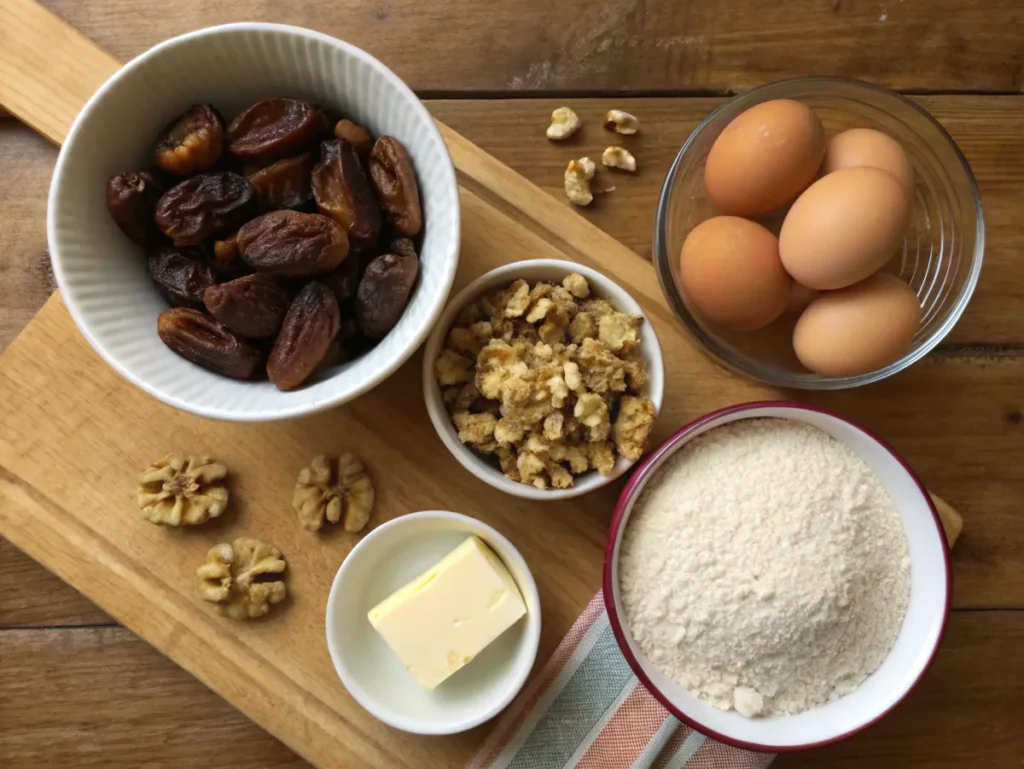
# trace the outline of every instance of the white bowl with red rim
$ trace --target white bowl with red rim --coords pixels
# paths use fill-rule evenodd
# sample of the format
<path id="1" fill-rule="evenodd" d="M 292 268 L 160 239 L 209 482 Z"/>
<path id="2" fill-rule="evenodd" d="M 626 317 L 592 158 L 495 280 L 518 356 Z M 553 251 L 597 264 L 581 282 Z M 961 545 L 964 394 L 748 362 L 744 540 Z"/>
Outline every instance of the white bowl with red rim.
<path id="1" fill-rule="evenodd" d="M 918 683 L 936 655 L 946 626 L 952 590 L 952 578 L 948 547 L 940 519 L 925 488 L 908 465 L 888 444 L 858 425 L 825 410 L 796 403 L 773 401 L 742 404 L 713 412 L 683 427 L 635 469 L 621 494 L 612 520 L 606 550 L 603 581 L 605 603 L 616 640 L 630 667 L 649 691 L 678 719 L 705 734 L 730 745 L 756 751 L 793 752 L 827 745 L 847 738 L 880 720 L 901 702 Z M 722 711 L 671 681 L 646 656 L 630 636 L 619 591 L 618 559 L 622 540 L 634 505 L 644 488 L 669 457 L 698 435 L 731 422 L 754 418 L 774 418 L 791 420 L 817 427 L 853 450 L 876 474 L 897 507 L 904 529 L 910 557 L 910 594 L 906 615 L 894 645 L 881 665 L 857 689 L 842 698 L 798 714 L 763 718 L 747 718 L 734 711 Z"/>

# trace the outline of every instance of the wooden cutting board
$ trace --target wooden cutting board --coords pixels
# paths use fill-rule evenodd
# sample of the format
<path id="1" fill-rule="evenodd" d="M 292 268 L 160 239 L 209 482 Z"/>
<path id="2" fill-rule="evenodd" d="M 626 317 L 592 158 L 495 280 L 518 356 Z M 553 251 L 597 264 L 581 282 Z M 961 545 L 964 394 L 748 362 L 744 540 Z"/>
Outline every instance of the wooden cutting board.
<path id="1" fill-rule="evenodd" d="M 503 531 L 523 553 L 538 580 L 544 617 L 540 659 L 544 660 L 600 585 L 603 543 L 618 486 L 574 501 L 538 504 L 506 496 L 477 481 L 444 450 L 429 421 L 420 395 L 420 354 L 370 394 L 331 412 L 286 423 L 251 425 L 210 421 L 175 411 L 123 381 L 86 345 L 56 293 L 0 358 L 0 532 L 312 762 L 321 766 L 453 767 L 465 763 L 487 728 L 448 738 L 421 738 L 384 727 L 355 704 L 337 680 L 324 643 L 324 606 L 333 575 L 358 538 L 335 530 L 317 536 L 300 529 L 289 502 L 297 471 L 315 454 L 353 451 L 364 458 L 376 480 L 378 498 L 373 525 L 417 509 L 449 509 L 476 516 Z M 645 307 L 664 349 L 668 388 L 654 438 L 658 442 L 686 422 L 709 410 L 743 401 L 783 396 L 782 392 L 734 376 L 708 361 L 690 345 L 664 302 L 653 269 L 625 247 L 445 126 L 441 127 L 458 171 L 463 217 L 463 244 L 456 288 L 501 263 L 535 257 L 569 258 L 611 274 Z M 59 144 L 85 100 L 120 64 L 33 0 L 6 0 L 0 38 L 0 104 Z M 265 621 L 243 624 L 220 618 L 194 594 L 194 571 L 211 545 L 241 535 L 256 536 L 276 544 L 288 558 L 290 598 L 282 610 Z M 170 531 L 142 522 L 134 503 L 137 474 L 149 462 L 170 452 L 212 454 L 225 462 L 232 472 L 232 505 L 226 516 L 196 530 Z M 951 543 L 960 532 L 961 518 L 946 504 L 938 502 Z"/>

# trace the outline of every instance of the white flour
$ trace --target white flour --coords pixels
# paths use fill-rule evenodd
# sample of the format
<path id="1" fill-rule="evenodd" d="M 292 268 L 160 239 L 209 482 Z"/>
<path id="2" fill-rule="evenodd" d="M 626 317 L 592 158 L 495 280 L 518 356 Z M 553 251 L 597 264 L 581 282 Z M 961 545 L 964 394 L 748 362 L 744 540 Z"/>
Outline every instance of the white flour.
<path id="1" fill-rule="evenodd" d="M 891 499 L 873 472 L 850 450 L 817 428 L 784 420 L 760 419 L 735 422 L 701 435 L 668 460 L 647 485 L 635 507 L 623 538 L 620 560 L 620 584 L 627 625 L 640 648 L 671 680 L 722 709 L 734 708 L 746 716 L 796 713 L 848 694 L 881 664 L 901 628 L 909 594 L 909 560 L 903 527 Z"/>

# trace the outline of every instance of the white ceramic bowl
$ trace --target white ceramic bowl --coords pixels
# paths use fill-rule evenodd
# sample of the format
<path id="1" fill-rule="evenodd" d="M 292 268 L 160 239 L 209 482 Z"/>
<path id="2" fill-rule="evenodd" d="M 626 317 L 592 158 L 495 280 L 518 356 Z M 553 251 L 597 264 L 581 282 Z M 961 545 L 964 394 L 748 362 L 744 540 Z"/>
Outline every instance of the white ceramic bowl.
<path id="1" fill-rule="evenodd" d="M 441 310 L 450 289 L 458 261 L 460 229 L 458 189 L 450 156 L 430 114 L 409 88 L 379 61 L 350 44 L 307 29 L 272 24 L 242 23 L 209 28 L 174 38 L 135 58 L 107 81 L 83 108 L 59 154 L 49 196 L 48 241 L 56 279 L 73 318 L 88 341 L 121 375 L 166 403 L 200 415 L 224 419 L 256 421 L 293 417 L 341 404 L 369 390 L 397 369 L 418 347 Z M 295 391 L 280 392 L 268 381 L 239 382 L 204 370 L 170 352 L 157 338 L 156 317 L 168 307 L 148 277 L 145 255 L 117 229 L 103 202 L 106 179 L 115 173 L 149 167 L 153 144 L 164 125 L 194 104 L 212 102 L 229 119 L 260 98 L 279 95 L 309 98 L 366 126 L 375 135 L 395 135 L 409 151 L 419 181 L 425 221 L 419 278 L 406 311 L 395 329 L 372 351 L 350 363 L 330 369 Z"/>
<path id="2" fill-rule="evenodd" d="M 948 549 L 939 517 L 925 488 L 907 464 L 885 443 L 862 428 L 834 414 L 797 403 L 765 402 L 734 406 L 706 415 L 680 430 L 638 467 L 622 493 L 610 529 L 604 568 L 604 597 L 612 626 L 621 650 L 635 673 L 659 701 L 679 719 L 713 738 L 739 747 L 760 751 L 789 752 L 813 748 L 843 740 L 879 720 L 900 703 L 920 680 L 938 650 L 948 617 L 952 583 Z M 768 417 L 788 419 L 816 426 L 853 450 L 876 474 L 894 502 L 904 526 L 911 564 L 909 601 L 905 619 L 891 651 L 879 668 L 848 696 L 796 715 L 752 719 L 717 709 L 671 681 L 646 658 L 623 625 L 618 573 L 619 550 L 633 505 L 646 483 L 675 451 L 702 433 L 736 420 Z"/>
<path id="3" fill-rule="evenodd" d="M 326 610 L 326 640 L 337 674 L 352 697 L 376 718 L 393 727 L 417 734 L 451 734 L 471 729 L 500 713 L 522 688 L 535 661 L 540 638 L 541 614 L 537 588 L 526 562 L 512 544 L 495 529 L 473 518 L 451 512 L 427 511 L 402 516 L 376 528 L 355 547 L 342 564 L 331 587 Z M 468 664 L 431 692 L 422 688 L 370 624 L 366 614 L 383 599 L 442 559 L 468 537 L 476 534 L 500 557 L 518 585 L 529 612 Z"/>
<path id="4" fill-rule="evenodd" d="M 462 308 L 480 295 L 521 278 L 531 282 L 545 280 L 558 283 L 568 274 L 577 272 L 586 278 L 591 288 L 591 295 L 608 300 L 617 310 L 643 316 L 640 350 L 648 367 L 648 382 L 641 394 L 653 401 L 660 415 L 664 391 L 664 366 L 661 349 L 653 326 L 637 302 L 622 288 L 601 273 L 577 263 L 561 260 L 537 259 L 511 263 L 490 271 L 473 281 L 448 304 L 435 325 L 425 345 L 423 372 L 423 388 L 429 416 L 443 443 L 461 464 L 479 479 L 504 492 L 521 497 L 538 500 L 554 500 L 579 496 L 608 484 L 626 472 L 635 462 L 619 456 L 612 474 L 605 477 L 594 470 L 576 477 L 574 487 L 567 489 L 541 489 L 509 479 L 493 464 L 462 443 L 445 407 L 433 371 L 433 363 L 442 350 L 448 332 Z"/>

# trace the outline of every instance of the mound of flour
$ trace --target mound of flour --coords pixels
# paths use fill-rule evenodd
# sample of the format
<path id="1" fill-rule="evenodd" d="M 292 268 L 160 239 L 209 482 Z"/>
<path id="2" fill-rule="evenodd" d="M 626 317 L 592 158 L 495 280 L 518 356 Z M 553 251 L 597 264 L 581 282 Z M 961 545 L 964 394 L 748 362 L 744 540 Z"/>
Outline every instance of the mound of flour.
<path id="1" fill-rule="evenodd" d="M 903 527 L 891 499 L 873 472 L 850 450 L 817 428 L 784 420 L 762 419 L 733 422 L 698 437 L 668 460 L 646 486 L 633 511 L 623 539 L 620 558 L 620 587 L 627 625 L 640 648 L 670 679 L 721 709 L 735 709 L 745 716 L 795 714 L 849 693 L 881 664 L 900 630 L 909 595 L 909 560 Z"/>

